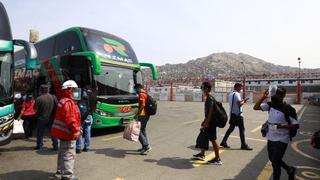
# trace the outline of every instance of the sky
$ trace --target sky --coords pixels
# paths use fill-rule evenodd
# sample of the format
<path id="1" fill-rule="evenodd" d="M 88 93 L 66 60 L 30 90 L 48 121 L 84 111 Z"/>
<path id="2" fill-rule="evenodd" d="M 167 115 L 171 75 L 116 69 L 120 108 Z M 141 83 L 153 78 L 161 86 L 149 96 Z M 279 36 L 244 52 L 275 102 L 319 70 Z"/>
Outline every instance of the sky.
<path id="1" fill-rule="evenodd" d="M 37 29 L 40 33 L 40 40 L 70 27 L 77 26 L 87 27 L 111 33 L 128 41 L 135 51 L 140 62 L 150 62 L 158 65 L 180 63 L 184 63 L 190 60 L 209 55 L 213 53 L 224 52 L 245 53 L 278 65 L 298 66 L 297 57 L 301 57 L 301 68 L 320 68 L 320 10 L 320 0 L 314 0 L 222 0 L 163 0 L 159 1 L 151 0 L 92 0 L 88 1 L 82 0 L 2 0 L 7 10 L 12 26 L 13 36 L 17 39 L 29 39 L 29 29 Z"/>

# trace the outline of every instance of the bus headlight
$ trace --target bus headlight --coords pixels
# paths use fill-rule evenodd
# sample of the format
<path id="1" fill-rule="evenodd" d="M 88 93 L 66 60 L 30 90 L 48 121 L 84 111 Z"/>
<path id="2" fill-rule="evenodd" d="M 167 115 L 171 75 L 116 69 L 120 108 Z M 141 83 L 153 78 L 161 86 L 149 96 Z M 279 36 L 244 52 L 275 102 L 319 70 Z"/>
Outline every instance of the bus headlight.
<path id="1" fill-rule="evenodd" d="M 111 117 L 111 114 L 99 109 L 97 109 L 96 108 L 95 113 L 101 116 L 110 117 Z"/>

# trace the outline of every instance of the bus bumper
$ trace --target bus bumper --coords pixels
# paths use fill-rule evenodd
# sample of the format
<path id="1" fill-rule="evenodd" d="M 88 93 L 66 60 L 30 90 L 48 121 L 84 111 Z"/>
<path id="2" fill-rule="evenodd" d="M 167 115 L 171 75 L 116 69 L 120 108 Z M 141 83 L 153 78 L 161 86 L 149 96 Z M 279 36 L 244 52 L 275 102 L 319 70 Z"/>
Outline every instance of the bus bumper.
<path id="1" fill-rule="evenodd" d="M 93 123 L 91 127 L 92 129 L 101 128 L 112 127 L 119 126 L 123 126 L 128 124 L 134 119 L 134 115 L 126 117 L 107 117 L 99 115 L 95 113 L 93 113 Z"/>
<path id="2" fill-rule="evenodd" d="M 13 127 L 14 123 L 13 114 L 12 114 L 5 116 L 1 118 L 0 119 L 0 146 L 5 145 L 11 142 L 11 138 L 13 133 Z"/>

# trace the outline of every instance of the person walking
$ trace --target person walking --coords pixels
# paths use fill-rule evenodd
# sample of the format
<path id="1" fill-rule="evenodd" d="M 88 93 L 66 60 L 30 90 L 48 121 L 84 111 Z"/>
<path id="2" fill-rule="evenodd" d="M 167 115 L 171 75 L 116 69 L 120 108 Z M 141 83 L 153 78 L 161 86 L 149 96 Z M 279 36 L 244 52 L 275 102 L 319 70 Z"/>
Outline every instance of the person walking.
<path id="1" fill-rule="evenodd" d="M 221 146 L 225 148 L 230 148 L 230 147 L 227 143 L 228 138 L 230 135 L 234 130 L 237 125 L 239 129 L 240 138 L 241 142 L 241 149 L 244 150 L 252 150 L 252 148 L 246 144 L 245 137 L 245 130 L 244 123 L 243 110 L 242 106 L 247 102 L 248 98 L 247 98 L 243 100 L 241 97 L 240 93 L 242 88 L 242 84 L 238 83 L 237 82 L 234 86 L 234 91 L 229 95 L 230 115 L 230 119 L 229 123 L 230 125 L 220 145 Z"/>
<path id="2" fill-rule="evenodd" d="M 93 118 L 92 116 L 97 107 L 97 98 L 93 91 L 91 87 L 88 86 L 83 90 L 82 95 L 82 99 L 78 102 L 78 106 L 81 113 L 82 129 L 83 134 L 80 137 L 76 142 L 76 153 L 86 152 L 89 151 L 90 146 L 91 134 L 91 126 L 93 122 Z M 84 145 L 83 150 L 82 148 L 82 144 Z"/>
<path id="3" fill-rule="evenodd" d="M 79 100 L 79 90 L 76 82 L 72 80 L 65 81 L 62 86 L 61 97 L 59 101 L 51 131 L 51 135 L 59 139 L 60 143 L 57 160 L 57 169 L 55 177 L 59 178 L 63 180 L 75 180 L 79 179 L 74 175 L 74 167 L 76 152 L 76 139 L 80 138 L 81 117 L 79 109 L 75 100 Z"/>
<path id="4" fill-rule="evenodd" d="M 204 130 L 206 133 L 208 138 L 211 142 L 213 146 L 215 156 L 212 160 L 208 161 L 209 164 L 218 165 L 222 165 L 222 162 L 219 153 L 219 147 L 216 141 L 217 137 L 217 128 L 215 124 L 214 120 L 215 106 L 216 101 L 214 97 L 211 94 L 212 85 L 208 82 L 203 82 L 201 89 L 206 98 L 205 105 L 205 118 L 201 125 Z M 205 158 L 205 149 L 201 149 L 201 152 L 195 155 L 193 155 L 196 159 L 200 160 L 204 160 Z"/>
<path id="5" fill-rule="evenodd" d="M 34 109 L 35 101 L 33 97 L 32 93 L 28 93 L 24 96 L 24 100 L 22 104 L 22 108 L 18 117 L 17 120 L 23 119 L 23 126 L 26 140 L 27 139 L 28 139 L 32 136 L 32 132 L 36 123 L 36 119 L 37 119 L 36 115 L 36 111 Z"/>
<path id="6" fill-rule="evenodd" d="M 146 91 L 144 90 L 142 85 L 141 84 L 137 84 L 136 83 L 135 88 L 137 91 L 139 98 L 138 112 L 134 119 L 138 119 L 141 123 L 141 126 L 139 138 L 139 142 L 141 143 L 142 147 L 141 149 L 138 149 L 141 155 L 145 155 L 149 153 L 152 148 L 151 147 L 148 141 L 148 139 L 146 131 L 146 127 L 150 117 L 147 113 L 146 108 L 147 100 L 148 96 Z"/>
<path id="7" fill-rule="evenodd" d="M 41 150 L 43 147 L 43 137 L 46 129 L 50 130 L 52 125 L 55 112 L 57 105 L 57 101 L 56 97 L 50 94 L 49 93 L 49 87 L 44 84 L 40 86 L 40 95 L 36 100 L 34 108 L 35 111 L 37 111 L 37 145 L 34 150 Z M 58 150 L 58 141 L 55 137 L 51 137 L 52 142 L 53 150 Z"/>
<path id="8" fill-rule="evenodd" d="M 267 123 L 268 125 L 268 130 L 266 136 L 268 140 L 267 147 L 269 159 L 271 161 L 273 169 L 273 180 L 279 180 L 281 176 L 281 168 L 285 169 L 289 177 L 289 180 L 293 180 L 295 177 L 296 168 L 288 165 L 282 160 L 289 142 L 292 137 L 292 131 L 296 133 L 299 126 L 297 119 L 297 115 L 295 109 L 291 106 L 287 104 L 283 101 L 286 95 L 286 89 L 278 87 L 276 91 L 275 95 L 271 96 L 271 102 L 262 103 L 268 98 L 269 93 L 267 89 L 263 95 L 254 106 L 254 110 L 260 110 L 269 112 Z"/>

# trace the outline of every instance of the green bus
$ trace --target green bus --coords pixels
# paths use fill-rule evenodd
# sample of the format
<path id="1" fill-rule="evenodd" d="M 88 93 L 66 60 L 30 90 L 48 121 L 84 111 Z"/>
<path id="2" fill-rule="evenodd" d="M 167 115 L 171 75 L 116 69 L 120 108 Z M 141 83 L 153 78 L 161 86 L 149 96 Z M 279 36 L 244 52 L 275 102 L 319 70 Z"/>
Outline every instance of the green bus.
<path id="1" fill-rule="evenodd" d="M 25 68 L 29 69 L 33 68 L 34 59 L 36 58 L 36 51 L 32 44 L 22 40 L 13 40 L 9 21 L 8 16 L 4 7 L 0 1 L 0 145 L 8 144 L 11 140 L 13 129 L 13 115 L 14 111 L 13 94 L 13 90 L 14 60 L 14 45 L 24 46 L 25 52 L 25 56 L 28 60 Z"/>
<path id="2" fill-rule="evenodd" d="M 144 67 L 150 68 L 155 81 L 158 77 L 156 67 L 152 64 L 139 62 L 130 44 L 124 40 L 111 34 L 87 28 L 79 27 L 73 27 L 36 43 L 35 44 L 38 54 L 36 69 L 26 71 L 24 55 L 23 51 L 17 52 L 16 57 L 15 87 L 17 92 L 27 89 L 32 89 L 36 97 L 41 84 L 46 84 L 50 86 L 50 93 L 54 94 L 59 98 L 61 84 L 65 81 L 71 79 L 75 81 L 81 89 L 89 85 L 97 95 L 98 99 L 98 104 L 97 109 L 93 115 L 93 123 L 92 128 L 100 128 L 116 126 L 121 126 L 131 121 L 137 112 L 136 106 L 138 102 L 138 98 L 134 86 L 137 83 L 143 83 L 143 77 L 141 69 Z"/>

